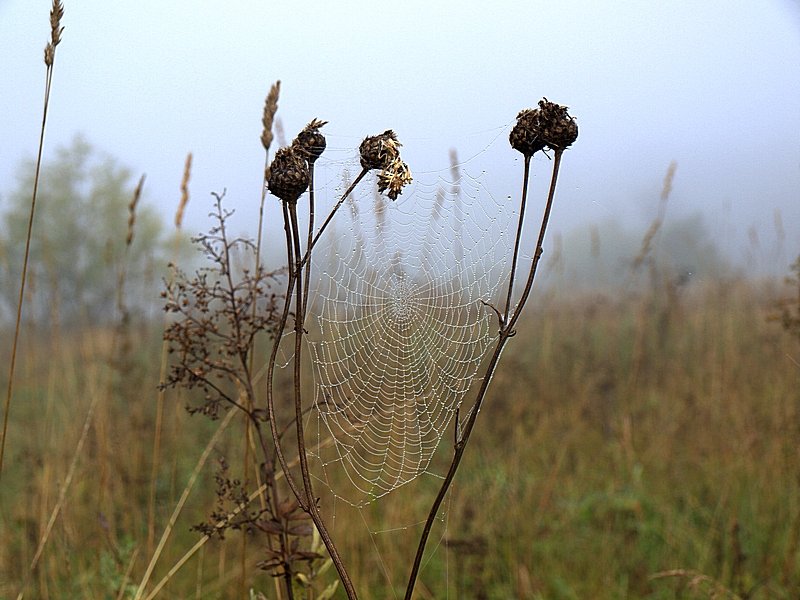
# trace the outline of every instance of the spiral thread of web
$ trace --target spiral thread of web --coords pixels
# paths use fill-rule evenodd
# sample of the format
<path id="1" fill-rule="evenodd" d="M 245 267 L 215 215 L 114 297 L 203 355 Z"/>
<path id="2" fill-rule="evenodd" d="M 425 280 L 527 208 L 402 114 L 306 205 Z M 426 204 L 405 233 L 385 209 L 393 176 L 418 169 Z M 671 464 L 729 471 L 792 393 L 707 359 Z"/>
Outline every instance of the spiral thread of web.
<path id="1" fill-rule="evenodd" d="M 510 246 L 507 209 L 485 191 L 478 180 L 463 178 L 459 195 L 444 192 L 441 181 L 428 185 L 417 183 L 411 193 L 394 202 L 382 197 L 358 196 L 349 203 L 336 228 L 316 252 L 316 267 L 310 284 L 314 287 L 307 326 L 315 384 L 314 406 L 319 422 L 319 442 L 331 437 L 333 445 L 319 444 L 315 454 L 324 474 L 337 467 L 346 474 L 345 482 L 331 487 L 335 495 L 354 505 L 363 505 L 427 473 L 437 447 L 476 377 L 480 366 L 497 334 L 497 317 L 484 303 L 497 303 L 505 278 Z"/>

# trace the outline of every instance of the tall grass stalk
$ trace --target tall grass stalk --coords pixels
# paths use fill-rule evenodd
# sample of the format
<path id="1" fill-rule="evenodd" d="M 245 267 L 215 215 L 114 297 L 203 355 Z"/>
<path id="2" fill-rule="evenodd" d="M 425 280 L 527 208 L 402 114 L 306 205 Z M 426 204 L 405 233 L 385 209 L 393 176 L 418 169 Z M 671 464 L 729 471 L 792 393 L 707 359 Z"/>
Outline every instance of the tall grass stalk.
<path id="1" fill-rule="evenodd" d="M 9 422 L 18 344 L 31 242 L 42 160 L 44 140 L 51 90 L 56 46 L 60 43 L 63 30 L 61 22 L 64 12 L 63 5 L 60 0 L 54 0 L 50 13 L 51 35 L 50 40 L 45 48 L 44 59 L 46 66 L 46 77 L 44 97 L 42 122 L 40 130 L 39 142 L 27 230 L 25 247 L 18 299 L 8 378 L 7 391 L 4 406 L 4 413 L 2 429 L 2 437 L 0 437 L 0 481 L 2 475 Z"/>
<path id="2" fill-rule="evenodd" d="M 159 387 L 156 400 L 156 417 L 154 426 L 153 451 L 148 502 L 147 543 L 146 547 L 148 557 L 153 554 L 155 535 L 155 510 L 158 473 L 160 466 L 164 407 L 164 403 L 166 391 L 164 387 Z M 191 152 L 186 157 L 180 188 L 181 198 L 175 216 L 175 234 L 173 250 L 173 261 L 177 259 L 181 239 L 180 234 L 186 207 L 189 201 L 189 191 L 188 184 L 190 179 L 193 156 Z M 169 346 L 167 340 L 162 340 L 159 371 L 159 383 L 163 383 L 166 378 L 168 363 L 168 354 Z"/>
<path id="3" fill-rule="evenodd" d="M 199 476 L 202 469 L 220 437 L 235 415 L 235 411 L 229 411 L 202 452 L 178 501 L 163 532 L 156 549 L 152 556 L 138 587 L 134 600 L 140 600 L 144 594 L 147 585 L 157 562 L 170 536 L 180 514 Z"/>
<path id="4" fill-rule="evenodd" d="M 77 465 L 91 427 L 94 414 L 100 400 L 103 396 L 99 391 L 95 391 L 89 408 L 86 415 L 80 437 L 75 449 L 64 481 L 60 489 L 58 499 L 51 513 L 43 534 L 39 541 L 24 582 L 20 591 L 17 596 L 17 600 L 22 600 L 26 588 L 39 563 L 45 547 L 50 537 L 54 525 L 64 505 L 67 493 L 74 478 Z"/>
<path id="5" fill-rule="evenodd" d="M 257 277 L 262 268 L 261 259 L 264 208 L 267 194 L 267 176 L 270 155 L 269 151 L 274 137 L 272 131 L 275 115 L 277 111 L 280 88 L 280 81 L 276 81 L 271 87 L 266 97 L 262 117 L 262 133 L 260 139 L 265 152 L 263 177 L 261 187 L 255 256 L 255 270 Z M 256 464 L 252 464 L 255 456 L 256 446 L 253 436 L 254 432 L 250 418 L 245 413 L 244 418 L 245 424 L 243 471 L 247 481 L 247 474 L 252 467 L 258 488 L 262 489 L 261 473 Z M 247 585 L 247 553 L 248 537 L 244 535 L 241 542 L 241 574 L 239 596 L 245 598 Z M 249 370 L 251 374 L 255 372 L 254 365 L 256 351 L 255 346 L 250 355 Z M 248 411 L 253 411 L 255 399 L 248 395 L 246 407 Z M 283 596 L 277 577 L 275 587 L 277 600 L 281 600 Z M 262 510 L 266 508 L 266 499 L 262 493 L 259 497 Z M 257 312 L 257 303 L 253 303 L 251 315 L 254 320 Z M 271 544 L 273 538 L 269 538 Z"/>

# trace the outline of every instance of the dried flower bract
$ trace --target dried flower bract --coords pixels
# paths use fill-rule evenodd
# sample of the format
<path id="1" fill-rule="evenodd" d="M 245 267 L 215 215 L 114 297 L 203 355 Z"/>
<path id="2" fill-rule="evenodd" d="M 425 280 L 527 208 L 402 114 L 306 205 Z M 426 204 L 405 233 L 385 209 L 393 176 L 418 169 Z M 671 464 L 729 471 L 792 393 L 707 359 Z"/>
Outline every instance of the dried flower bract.
<path id="1" fill-rule="evenodd" d="M 328 123 L 326 121 L 322 121 L 315 118 L 300 132 L 293 143 L 301 153 L 305 156 L 309 163 L 315 162 L 326 148 L 326 138 L 320 133 L 319 129 Z"/>
<path id="2" fill-rule="evenodd" d="M 267 184 L 270 192 L 285 202 L 294 203 L 307 190 L 310 180 L 310 174 L 307 161 L 295 145 L 278 150 L 267 172 Z"/>
<path id="3" fill-rule="evenodd" d="M 563 150 L 570 146 L 576 139 L 578 134 L 578 127 L 573 117 L 568 114 L 567 107 L 551 102 L 545 98 L 539 101 L 539 108 L 522 110 L 518 115 L 516 123 L 509 136 L 511 146 L 526 156 L 531 156 L 536 152 L 548 148 L 555 150 Z"/>
<path id="4" fill-rule="evenodd" d="M 388 130 L 381 134 L 365 138 L 360 145 L 359 149 L 361 166 L 365 169 L 386 169 L 392 161 L 399 157 L 399 147 L 401 146 L 394 131 Z"/>
<path id="5" fill-rule="evenodd" d="M 397 156 L 378 176 L 378 190 L 381 192 L 388 190 L 387 196 L 394 201 L 402 191 L 402 188 L 413 181 L 410 170 L 407 165 Z"/>

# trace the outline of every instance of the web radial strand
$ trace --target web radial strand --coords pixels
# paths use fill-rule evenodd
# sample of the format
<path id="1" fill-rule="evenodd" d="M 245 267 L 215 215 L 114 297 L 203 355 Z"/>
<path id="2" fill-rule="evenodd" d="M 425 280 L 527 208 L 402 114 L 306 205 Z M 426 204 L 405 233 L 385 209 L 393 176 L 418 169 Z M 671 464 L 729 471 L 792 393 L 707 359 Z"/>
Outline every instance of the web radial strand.
<path id="1" fill-rule="evenodd" d="M 311 284 L 315 289 L 307 323 L 315 383 L 315 404 L 320 438 L 332 438 L 333 444 L 320 443 L 316 456 L 334 495 L 360 507 L 429 472 L 432 458 L 498 334 L 497 316 L 484 302 L 498 307 L 510 263 L 509 206 L 496 201 L 477 180 L 462 175 L 457 196 L 450 191 L 453 183 L 436 178 L 431 184 L 419 183 L 395 202 L 369 193 L 356 197 L 317 251 Z"/>

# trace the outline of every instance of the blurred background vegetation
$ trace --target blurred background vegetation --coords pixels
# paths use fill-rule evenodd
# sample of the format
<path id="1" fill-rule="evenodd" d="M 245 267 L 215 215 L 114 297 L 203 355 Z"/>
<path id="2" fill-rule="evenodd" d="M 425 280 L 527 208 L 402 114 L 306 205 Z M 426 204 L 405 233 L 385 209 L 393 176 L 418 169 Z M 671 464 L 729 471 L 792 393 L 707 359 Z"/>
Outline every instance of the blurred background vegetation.
<path id="1" fill-rule="evenodd" d="M 800 598 L 800 338 L 797 334 L 799 280 L 752 277 L 716 250 L 699 216 L 664 223 L 649 249 L 643 250 L 645 235 L 607 222 L 553 240 L 544 257 L 549 269 L 495 378 L 477 430 L 422 572 L 418 598 L 760 598 Z M 238 533 L 203 544 L 184 565 L 180 560 L 202 537 L 190 527 L 206 519 L 216 500 L 214 477 L 223 456 L 229 465 L 243 464 L 241 415 L 225 426 L 186 415 L 186 391 L 170 390 L 161 409 L 157 403 L 163 326 L 159 296 L 167 262 L 176 260 L 190 270 L 198 259 L 147 203 L 137 211 L 132 250 L 124 250 L 132 183 L 129 171 L 78 138 L 46 167 L 34 238 L 32 274 L 0 502 L 0 598 L 13 598 L 25 582 L 29 598 L 131 598 L 204 449 L 215 432 L 220 433 L 156 566 L 153 582 L 173 572 L 161 598 L 238 598 L 243 570 L 247 588 L 275 597 L 273 578 L 255 567 L 265 551 L 256 538 L 244 546 Z M 402 490 L 369 508 L 369 529 L 361 512 L 337 507 L 335 526 L 343 554 L 365 599 L 401 595 L 429 497 L 404 497 Z M 17 186 L 0 200 L 0 362 L 6 363 L 29 198 L 31 166 L 25 164 Z M 130 319 L 123 346 L 119 341 L 119 274 L 124 270 Z M 70 473 L 73 477 L 64 497 L 59 496 Z"/>

